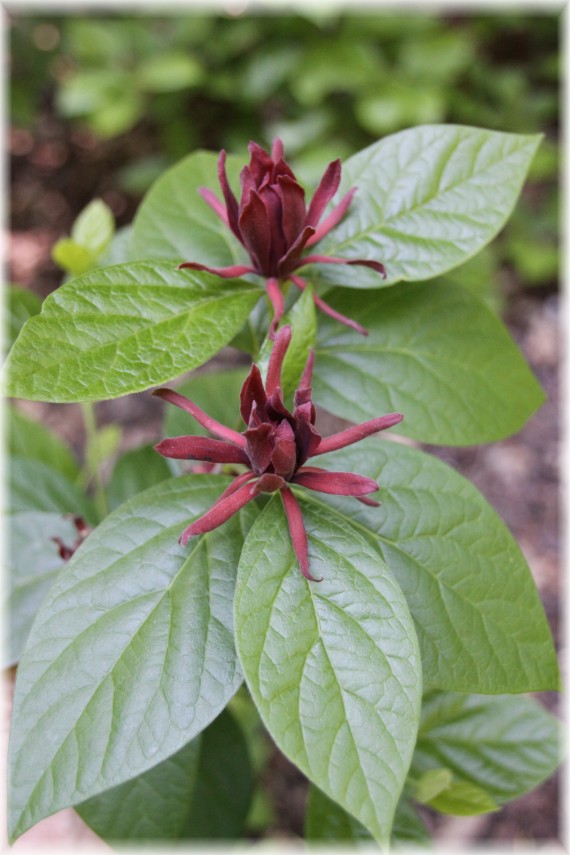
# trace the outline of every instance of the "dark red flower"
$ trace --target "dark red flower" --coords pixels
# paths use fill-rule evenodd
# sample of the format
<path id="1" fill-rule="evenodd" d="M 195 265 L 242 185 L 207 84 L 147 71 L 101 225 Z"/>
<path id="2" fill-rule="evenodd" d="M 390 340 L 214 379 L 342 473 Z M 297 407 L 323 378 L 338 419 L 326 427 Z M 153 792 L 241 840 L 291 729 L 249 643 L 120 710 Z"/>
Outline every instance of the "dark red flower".
<path id="1" fill-rule="evenodd" d="M 310 354 L 294 398 L 294 408 L 292 413 L 284 405 L 281 387 L 281 368 L 291 337 L 291 326 L 280 328 L 275 338 L 264 385 L 258 366 L 253 365 L 242 387 L 240 398 L 240 411 L 247 428 L 243 434 L 228 428 L 211 418 L 191 401 L 169 389 L 157 389 L 153 393 L 187 411 L 216 437 L 186 436 L 165 439 L 154 447 L 165 457 L 220 463 L 242 464 L 248 469 L 235 478 L 209 510 L 185 529 L 180 539 L 184 546 L 190 537 L 210 531 L 220 525 L 259 494 L 280 491 L 290 531 L 292 542 L 303 576 L 315 582 L 309 571 L 307 538 L 299 505 L 289 485 L 294 484 L 319 492 L 354 497 L 367 504 L 378 506 L 377 502 L 365 496 L 378 490 L 378 484 L 369 477 L 343 472 L 334 472 L 305 464 L 309 458 L 340 449 L 399 423 L 404 416 L 395 412 L 323 438 L 315 427 L 315 407 L 311 399 L 311 381 L 314 353 Z"/>
<path id="2" fill-rule="evenodd" d="M 203 198 L 230 229 L 248 252 L 252 264 L 215 268 L 195 262 L 184 262 L 178 267 L 205 270 L 225 278 L 238 277 L 247 273 L 255 273 L 265 278 L 268 296 L 275 312 L 270 332 L 271 338 L 285 309 L 280 284 L 288 279 L 303 290 L 307 283 L 295 273 L 298 269 L 311 263 L 362 265 L 372 268 L 385 277 L 385 268 L 380 262 L 364 259 L 348 259 L 318 255 L 302 255 L 304 250 L 312 246 L 338 224 L 348 209 L 356 188 L 352 188 L 324 220 L 320 222 L 326 208 L 339 187 L 341 172 L 340 159 L 329 164 L 308 207 L 305 203 L 305 192 L 284 158 L 283 142 L 278 138 L 273 144 L 271 156 L 253 141 L 249 145 L 251 161 L 241 172 L 241 198 L 238 202 L 229 184 L 225 168 L 226 154 L 222 149 L 218 161 L 218 174 L 225 205 L 207 188 L 199 189 Z M 340 314 L 315 294 L 315 303 L 321 310 L 363 334 L 368 334 L 362 326 Z"/>

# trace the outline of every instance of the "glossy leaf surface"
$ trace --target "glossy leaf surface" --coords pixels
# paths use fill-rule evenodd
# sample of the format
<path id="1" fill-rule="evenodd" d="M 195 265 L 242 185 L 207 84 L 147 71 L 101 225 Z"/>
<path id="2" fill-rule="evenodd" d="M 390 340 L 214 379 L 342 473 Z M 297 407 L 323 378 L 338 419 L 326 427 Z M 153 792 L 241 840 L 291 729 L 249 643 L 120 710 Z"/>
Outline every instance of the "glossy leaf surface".
<path id="1" fill-rule="evenodd" d="M 177 271 L 171 262 L 136 262 L 92 271 L 61 287 L 44 301 L 41 315 L 32 317 L 12 349 L 7 366 L 9 394 L 16 397 L 59 402 L 102 400 L 140 391 L 169 380 L 205 362 L 230 340 L 241 327 L 260 295 L 259 289 L 240 280 L 222 280 L 210 274 L 185 270 Z"/>
<path id="2" fill-rule="evenodd" d="M 345 219 L 319 245 L 319 253 L 341 257 L 374 259 L 385 264 L 387 275 L 385 281 L 370 271 L 329 265 L 319 267 L 319 277 L 328 283 L 357 288 L 376 288 L 403 280 L 416 281 L 432 278 L 462 264 L 487 244 L 501 229 L 513 209 L 532 159 L 541 140 L 541 135 L 518 135 L 463 126 L 442 124 L 415 127 L 384 138 L 348 159 L 344 164 L 338 198 L 352 187 L 358 188 Z"/>
<path id="3" fill-rule="evenodd" d="M 18 670 L 10 748 L 10 834 L 15 837 L 43 817 L 84 800 L 146 771 L 179 750 L 219 714 L 242 680 L 233 644 L 232 605 L 236 571 L 247 514 L 242 513 L 221 528 L 181 548 L 177 539 L 186 524 L 209 507 L 229 481 L 221 476 L 186 477 L 165 481 L 116 509 L 83 544 L 52 588 L 38 614 Z"/>
<path id="4" fill-rule="evenodd" d="M 498 440 L 519 430 L 544 401 L 544 393 L 503 324 L 481 301 L 462 288 L 436 281 L 359 294 L 339 288 L 327 293 L 327 299 L 334 308 L 364 325 L 370 334 L 365 338 L 327 318 L 320 318 L 313 388 L 315 401 L 338 416 L 353 421 L 363 421 L 391 411 L 403 412 L 405 418 L 395 431 L 424 442 L 451 445 L 465 445 Z"/>
<path id="5" fill-rule="evenodd" d="M 271 500 L 250 531 L 241 556 L 235 598 L 236 643 L 248 686 L 266 726 L 278 746 L 316 785 L 360 820 L 380 844 L 388 841 L 399 795 L 403 786 L 414 745 L 421 692 L 420 664 L 413 624 L 400 591 L 385 564 L 351 524 L 327 508 L 318 508 L 300 498 L 308 535 L 311 573 L 323 582 L 309 582 L 301 575 L 292 548 L 280 496 Z"/>
<path id="6" fill-rule="evenodd" d="M 10 285 L 6 287 L 5 322 L 5 335 L 6 339 L 5 343 L 6 347 L 11 347 L 13 343 L 16 339 L 24 323 L 32 316 L 41 312 L 41 300 L 35 293 L 30 290 L 20 286 L 14 285 Z"/>
<path id="7" fill-rule="evenodd" d="M 471 484 L 435 457 L 397 443 L 369 438 L 356 446 L 321 457 L 319 463 L 327 468 L 364 474 L 375 479 L 382 487 L 376 497 L 383 502 L 380 508 L 368 508 L 353 500 L 311 494 L 311 502 L 334 504 L 374 544 L 401 586 L 416 625 L 421 652 L 425 685 L 453 691 L 499 694 L 558 689 L 559 681 L 558 667 L 550 630 L 532 576 L 520 549 L 495 511 Z"/>

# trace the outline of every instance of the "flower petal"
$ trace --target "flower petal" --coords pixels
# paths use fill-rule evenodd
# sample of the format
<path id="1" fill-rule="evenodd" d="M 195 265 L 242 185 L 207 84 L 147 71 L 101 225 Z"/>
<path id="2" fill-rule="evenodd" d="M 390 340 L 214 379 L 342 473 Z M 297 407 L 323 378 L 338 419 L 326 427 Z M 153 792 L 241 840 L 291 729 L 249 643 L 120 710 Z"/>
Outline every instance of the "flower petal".
<path id="1" fill-rule="evenodd" d="M 274 311 L 274 315 L 268 333 L 270 339 L 274 339 L 276 330 L 284 312 L 285 305 L 283 295 L 280 288 L 278 280 L 272 277 L 266 280 L 266 291 Z"/>
<path id="2" fill-rule="evenodd" d="M 267 469 L 271 462 L 271 456 L 273 449 L 273 435 L 274 429 L 273 425 L 268 422 L 263 422 L 256 427 L 250 428 L 243 433 L 246 441 L 246 452 L 250 461 L 250 465 L 257 475 L 261 475 Z"/>
<path id="3" fill-rule="evenodd" d="M 272 275 L 269 268 L 271 244 L 271 232 L 267 209 L 257 191 L 251 190 L 247 201 L 243 206 L 239 216 L 239 227 L 242 241 L 248 252 L 257 270 L 264 275 Z"/>
<path id="4" fill-rule="evenodd" d="M 182 269 L 186 268 L 190 269 L 201 270 L 208 272 L 223 278 L 238 278 L 247 273 L 259 273 L 253 266 L 237 265 L 218 268 L 211 267 L 195 262 L 185 262 L 178 265 L 177 269 Z"/>
<path id="5" fill-rule="evenodd" d="M 316 226 L 320 219 L 327 205 L 337 191 L 340 182 L 341 174 L 341 164 L 339 158 L 329 164 L 310 203 L 306 220 L 306 225 Z"/>
<path id="6" fill-rule="evenodd" d="M 263 384 L 261 374 L 257 365 L 253 364 L 249 373 L 241 388 L 240 395 L 240 412 L 245 423 L 248 427 L 250 419 L 253 403 L 255 402 L 258 410 L 263 411 L 267 398 Z"/>
<path id="7" fill-rule="evenodd" d="M 202 516 L 190 524 L 184 531 L 179 540 L 182 545 L 186 545 L 191 537 L 211 531 L 221 525 L 259 494 L 255 484 L 244 483 L 236 490 L 217 502 Z"/>
<path id="8" fill-rule="evenodd" d="M 323 438 L 315 454 L 318 455 L 337 450 L 352 444 L 358 442 L 368 436 L 394 426 L 402 421 L 404 417 L 401 413 L 392 413 L 349 428 L 333 435 Z"/>
<path id="9" fill-rule="evenodd" d="M 182 436 L 166 438 L 154 446 L 155 450 L 164 457 L 175 459 L 204 461 L 216 463 L 238 463 L 249 465 L 249 459 L 243 449 L 229 442 L 200 436 Z"/>
<path id="10" fill-rule="evenodd" d="M 284 236 L 288 247 L 292 246 L 303 230 L 307 214 L 305 203 L 305 191 L 296 180 L 288 176 L 280 176 L 278 179 L 278 186 L 282 202 L 282 227 Z"/>
<path id="11" fill-rule="evenodd" d="M 281 387 L 281 374 L 282 366 L 286 353 L 291 341 L 292 333 L 292 327 L 289 325 L 284 325 L 277 333 L 275 337 L 268 365 L 265 387 L 266 391 L 268 397 L 272 395 L 277 389 Z"/>
<path id="12" fill-rule="evenodd" d="M 316 579 L 311 575 L 309 567 L 308 544 L 306 531 L 300 507 L 294 495 L 288 487 L 281 490 L 281 495 L 290 533 L 293 548 L 298 561 L 301 572 L 308 580 L 318 582 L 322 581 L 322 579 Z"/>
<path id="13" fill-rule="evenodd" d="M 341 200 L 334 208 L 331 212 L 318 226 L 315 233 L 307 242 L 306 246 L 309 247 L 317 243 L 341 221 L 349 207 L 357 188 L 352 188 Z"/>
<path id="14" fill-rule="evenodd" d="M 288 480 L 295 470 L 297 462 L 297 447 L 295 439 L 295 435 L 291 426 L 287 420 L 282 420 L 274 432 L 274 448 L 271 456 L 271 460 L 275 473 Z"/>
<path id="15" fill-rule="evenodd" d="M 313 301 L 316 307 L 339 322 L 347 326 L 364 335 L 368 335 L 368 331 L 361 325 L 349 318 L 336 311 L 317 294 L 313 292 Z M 291 274 L 289 277 L 294 284 L 302 290 L 306 289 L 307 285 L 306 281 L 300 276 Z"/>
<path id="16" fill-rule="evenodd" d="M 226 152 L 222 149 L 218 159 L 218 177 L 226 205 L 228 225 L 239 240 L 243 243 L 238 223 L 238 202 L 228 182 L 226 170 Z"/>
<path id="17" fill-rule="evenodd" d="M 204 200 L 223 222 L 227 226 L 229 226 L 227 211 L 227 209 L 223 204 L 210 189 L 201 187 L 198 191 Z"/>
<path id="18" fill-rule="evenodd" d="M 306 467 L 298 470 L 291 480 L 293 482 L 312 490 L 330 494 L 352 496 L 360 496 L 377 491 L 379 487 L 377 483 L 369 477 L 343 472 L 333 472 L 315 467 Z"/>
<path id="19" fill-rule="evenodd" d="M 154 389 L 152 394 L 161 398 L 188 412 L 201 425 L 222 439 L 227 440 L 236 444 L 241 448 L 245 448 L 246 442 L 245 437 L 241 434 L 221 424 L 208 415 L 190 400 L 172 390 L 165 388 Z"/>
<path id="20" fill-rule="evenodd" d="M 315 231 L 314 227 L 306 226 L 284 256 L 280 260 L 278 266 L 278 274 L 279 278 L 285 278 L 298 266 L 297 262 L 309 238 L 313 235 Z"/>

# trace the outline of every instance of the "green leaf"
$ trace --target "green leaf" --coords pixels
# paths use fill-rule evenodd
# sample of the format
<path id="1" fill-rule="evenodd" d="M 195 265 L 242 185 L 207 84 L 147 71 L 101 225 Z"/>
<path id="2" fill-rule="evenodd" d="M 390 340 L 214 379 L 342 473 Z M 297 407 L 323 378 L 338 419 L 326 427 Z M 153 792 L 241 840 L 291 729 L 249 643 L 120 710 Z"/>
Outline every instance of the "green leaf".
<path id="1" fill-rule="evenodd" d="M 386 281 L 371 271 L 332 265 L 319 267 L 319 278 L 327 283 L 356 288 L 376 288 L 403 280 L 419 281 L 439 275 L 466 261 L 486 245 L 501 229 L 513 209 L 532 159 L 541 139 L 540 135 L 525 136 L 452 125 L 424 125 L 386 137 L 353 156 L 344 163 L 338 199 L 352 187 L 357 187 L 358 191 L 345 218 L 319 245 L 319 253 L 333 256 L 374 259 L 386 265 Z"/>
<path id="2" fill-rule="evenodd" d="M 342 842 L 349 842 L 357 846 L 360 842 L 370 848 L 373 838 L 360 822 L 352 816 L 315 786 L 310 785 L 305 820 L 305 839 L 313 841 Z M 402 795 L 397 807 L 392 830 L 391 843 L 393 847 L 411 843 L 424 845 L 430 841 L 430 836 L 412 804 Z"/>
<path id="3" fill-rule="evenodd" d="M 437 692 L 432 692 L 425 696 L 417 744 L 412 765 L 412 775 L 424 774 L 436 767 L 445 766 L 459 779 L 486 792 L 487 798 L 500 805 L 512 800 L 533 789 L 554 773 L 561 759 L 562 732 L 560 722 L 539 703 L 528 697 L 507 695 L 494 697 Z M 455 781 L 449 796 L 466 799 L 468 792 L 455 792 L 457 785 Z M 439 811 L 445 808 L 433 804 Z"/>
<path id="4" fill-rule="evenodd" d="M 9 285 L 6 290 L 7 295 L 6 308 L 6 321 L 4 330 L 6 338 L 5 347 L 11 347 L 18 336 L 22 327 L 27 320 L 41 311 L 41 299 L 33 292 L 23 287 L 15 285 Z"/>
<path id="5" fill-rule="evenodd" d="M 14 513 L 25 511 L 43 511 L 53 513 L 69 513 L 82 515 L 87 521 L 94 521 L 94 513 L 91 501 L 80 489 L 60 472 L 38 459 L 14 457 L 9 460 L 9 477 L 8 490 L 10 501 L 10 510 Z"/>
<path id="6" fill-rule="evenodd" d="M 78 806 L 77 811 L 87 824 L 104 840 L 124 841 L 202 839 L 231 839 L 241 837 L 251 797 L 252 781 L 246 746 L 239 728 L 228 711 L 224 711 L 204 731 L 178 752 L 143 774 Z"/>
<path id="7" fill-rule="evenodd" d="M 521 551 L 500 518 L 475 487 L 448 466 L 432 456 L 394 442 L 367 439 L 350 448 L 319 458 L 319 466 L 364 474 L 380 482 L 381 508 L 369 508 L 351 499 L 311 496 L 311 502 L 336 506 L 378 550 L 399 583 L 415 621 L 422 657 L 425 686 L 453 691 L 490 693 L 538 691 L 559 688 L 559 673 L 551 634 L 534 581 Z"/>
<path id="8" fill-rule="evenodd" d="M 291 398 L 298 385 L 309 354 L 310 349 L 315 347 L 317 331 L 317 320 L 315 306 L 312 295 L 312 289 L 307 288 L 289 311 L 284 315 L 281 325 L 291 324 L 292 330 L 292 339 L 283 362 L 281 375 L 284 400 Z M 273 341 L 266 337 L 257 359 L 257 363 L 264 378 L 265 378 L 269 361 L 273 346 Z"/>
<path id="9" fill-rule="evenodd" d="M 4 646 L 6 666 L 14 664 L 19 660 L 36 613 L 42 601 L 64 563 L 52 538 L 60 537 L 65 544 L 71 546 L 77 540 L 77 532 L 72 521 L 56 513 L 33 511 L 25 511 L 9 515 L 7 524 L 9 537 L 9 552 L 8 571 L 6 576 L 7 600 L 4 613 L 7 617 L 5 628 L 7 637 Z"/>
<path id="10" fill-rule="evenodd" d="M 74 276 L 80 275 L 88 271 L 93 265 L 94 260 L 90 251 L 85 247 L 80 245 L 70 238 L 62 238 L 56 242 L 52 250 L 52 259 L 57 265 Z"/>
<path id="11" fill-rule="evenodd" d="M 103 400 L 139 391 L 169 380 L 205 362 L 230 340 L 241 327 L 260 294 L 257 288 L 240 280 L 226 280 L 201 272 L 175 270 L 173 264 L 162 262 L 136 262 L 93 271 L 61 287 L 45 300 L 41 315 L 31 318 L 8 357 L 9 394 L 16 397 L 59 402 Z"/>
<path id="12" fill-rule="evenodd" d="M 73 482 L 79 475 L 79 466 L 69 446 L 54 433 L 38 422 L 30 419 L 14 407 L 8 407 L 6 411 L 7 416 L 8 440 L 8 450 L 13 456 L 41 461 L 59 472 Z"/>
<path id="13" fill-rule="evenodd" d="M 139 207 L 134 223 L 133 252 L 137 258 L 170 258 L 179 261 L 194 261 L 211 266 L 223 266 L 238 263 L 250 263 L 244 249 L 229 229 L 202 198 L 199 193 L 200 186 L 209 189 L 221 198 L 217 172 L 217 155 L 210 152 L 196 152 L 183 159 L 166 172 L 155 182 Z M 239 185 L 239 173 L 244 164 L 239 157 L 228 156 L 226 163 L 228 178 L 237 193 Z"/>
<path id="14" fill-rule="evenodd" d="M 252 515 L 242 513 L 222 527 L 181 548 L 177 539 L 186 524 L 206 511 L 229 482 L 225 477 L 201 476 L 169 479 L 134 498 L 110 514 L 83 544 L 51 589 L 36 618 L 18 669 L 10 747 L 10 835 L 14 839 L 36 822 L 66 806 L 76 804 L 146 771 L 179 750 L 219 714 L 242 681 L 233 641 L 232 608 L 235 575 L 243 534 Z"/>
<path id="15" fill-rule="evenodd" d="M 420 703 L 421 677 L 416 638 L 407 606 L 388 569 L 352 525 L 330 510 L 301 500 L 308 535 L 312 574 L 324 581 L 310 584 L 299 572 L 279 495 L 270 501 L 248 534 L 240 560 L 235 600 L 236 645 L 248 686 L 266 727 L 282 752 L 328 795 L 357 817 L 381 844 L 388 841 L 399 794 L 403 786 L 414 745 Z"/>
<path id="16" fill-rule="evenodd" d="M 544 401 L 544 393 L 503 324 L 482 302 L 462 288 L 440 281 L 362 294 L 338 288 L 327 294 L 327 300 L 336 309 L 363 324 L 370 331 L 367 338 L 327 318 L 321 318 L 313 383 L 315 401 L 336 415 L 352 421 L 367 420 L 391 411 L 403 412 L 405 418 L 395 431 L 427 443 L 457 445 L 495 441 L 516 432 Z"/>
<path id="17" fill-rule="evenodd" d="M 247 374 L 247 368 L 238 368 L 234 370 L 202 373 L 192 377 L 176 387 L 177 392 L 189 398 L 216 420 L 230 427 L 240 430 L 244 429 L 239 410 L 240 391 Z M 194 435 L 209 435 L 208 431 L 200 425 L 187 413 L 172 405 L 165 405 L 165 432 L 167 436 Z"/>
<path id="18" fill-rule="evenodd" d="M 414 790 L 414 799 L 421 804 L 425 804 L 430 802 L 445 790 L 449 789 L 453 779 L 453 774 L 448 768 L 435 768 L 424 772 L 415 783 Z"/>
<path id="19" fill-rule="evenodd" d="M 113 469 L 106 493 L 109 507 L 113 509 L 144 490 L 170 477 L 171 473 L 166 460 L 155 451 L 152 445 L 146 445 L 131 450 L 119 457 Z"/>
<path id="20" fill-rule="evenodd" d="M 106 249 L 110 243 L 115 233 L 115 222 L 111 208 L 100 199 L 94 199 L 81 212 L 73 224 L 71 232 L 71 238 L 77 244 L 85 248 L 91 255 L 93 259 L 97 259 Z"/>
<path id="21" fill-rule="evenodd" d="M 429 806 L 442 813 L 463 816 L 475 815 L 497 811 L 499 807 L 484 789 L 465 781 L 454 781 L 449 788 L 440 793 L 429 802 Z"/>

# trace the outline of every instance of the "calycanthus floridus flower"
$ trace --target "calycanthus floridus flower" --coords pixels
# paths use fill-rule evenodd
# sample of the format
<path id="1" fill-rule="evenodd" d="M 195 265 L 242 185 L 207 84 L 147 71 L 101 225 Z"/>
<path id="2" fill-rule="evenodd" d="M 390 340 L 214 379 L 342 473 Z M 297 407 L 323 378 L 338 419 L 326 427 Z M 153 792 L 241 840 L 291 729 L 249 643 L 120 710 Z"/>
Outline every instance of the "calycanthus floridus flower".
<path id="1" fill-rule="evenodd" d="M 385 278 L 385 268 L 380 262 L 364 259 L 348 259 L 314 254 L 302 255 L 304 250 L 314 245 L 339 223 L 349 207 L 356 188 L 352 188 L 321 223 L 325 209 L 337 191 L 341 175 L 340 159 L 329 164 L 308 207 L 305 203 L 305 193 L 288 164 L 284 160 L 283 142 L 277 138 L 272 147 L 271 156 L 253 141 L 249 145 L 251 159 L 241 172 L 241 198 L 238 202 L 229 184 L 225 168 L 226 152 L 222 149 L 218 161 L 218 174 L 225 205 L 207 188 L 200 188 L 201 196 L 229 228 L 247 251 L 252 265 L 239 265 L 217 268 L 190 261 L 182 263 L 178 267 L 207 271 L 224 278 L 238 277 L 250 272 L 265 277 L 267 293 L 275 312 L 270 332 L 272 338 L 284 311 L 284 301 L 279 284 L 289 279 L 301 290 L 306 288 L 307 282 L 296 273 L 299 269 L 311 263 L 361 265 L 374 269 Z M 330 316 L 365 335 L 367 331 L 364 327 L 337 312 L 318 296 L 313 296 L 316 306 Z"/>
<path id="2" fill-rule="evenodd" d="M 170 389 L 157 389 L 152 393 L 187 411 L 204 427 L 217 437 L 187 436 L 164 439 L 154 447 L 163 456 L 176 459 L 206 461 L 212 463 L 241 464 L 247 467 L 247 471 L 237 476 L 208 511 L 185 529 L 179 540 L 184 546 L 192 536 L 205 533 L 221 525 L 260 493 L 280 492 L 290 532 L 293 547 L 302 573 L 308 580 L 317 581 L 309 572 L 308 544 L 301 509 L 289 485 L 296 485 L 319 492 L 353 497 L 366 504 L 378 506 L 378 502 L 365 497 L 379 489 L 378 484 L 369 477 L 343 472 L 335 472 L 304 464 L 310 458 L 346 447 L 368 436 L 398 424 L 404 417 L 398 413 L 388 414 L 323 438 L 315 427 L 315 407 L 311 399 L 311 381 L 314 353 L 310 354 L 294 398 L 294 412 L 289 412 L 284 405 L 281 386 L 281 368 L 291 337 L 291 326 L 283 326 L 275 337 L 264 385 L 258 366 L 253 365 L 241 389 L 241 415 L 248 428 L 241 434 L 213 420 L 191 401 Z"/>

